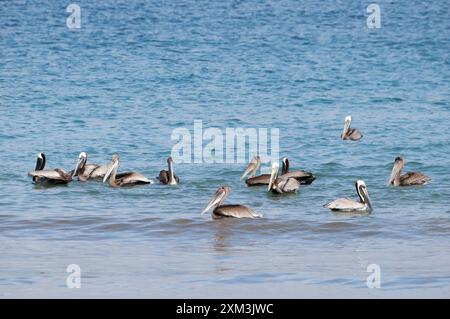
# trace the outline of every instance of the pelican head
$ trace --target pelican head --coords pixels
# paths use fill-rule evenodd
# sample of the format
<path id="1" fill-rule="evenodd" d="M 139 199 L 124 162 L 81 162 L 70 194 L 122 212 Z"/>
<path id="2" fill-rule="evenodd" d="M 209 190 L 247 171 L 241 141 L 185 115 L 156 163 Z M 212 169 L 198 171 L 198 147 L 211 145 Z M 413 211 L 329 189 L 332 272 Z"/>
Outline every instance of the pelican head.
<path id="1" fill-rule="evenodd" d="M 400 182 L 399 183 L 399 178 L 404 165 L 404 161 L 403 157 L 399 156 L 400 157 L 396 157 L 394 162 L 393 169 L 392 169 L 390 177 L 388 181 L 388 185 L 391 185 L 398 186 Z"/>
<path id="2" fill-rule="evenodd" d="M 85 165 L 87 161 L 87 153 L 85 152 L 81 152 L 78 157 L 77 163 L 73 172 L 72 177 L 77 176 L 79 172 Z"/>
<path id="3" fill-rule="evenodd" d="M 222 203 L 229 194 L 231 192 L 231 188 L 228 186 L 222 186 L 218 188 L 218 189 L 201 214 L 202 215 L 204 214 L 212 208 L 214 209 L 222 204 Z"/>
<path id="4" fill-rule="evenodd" d="M 287 157 L 283 157 L 282 160 L 282 175 L 288 173 L 289 169 L 289 159 Z"/>
<path id="5" fill-rule="evenodd" d="M 346 134 L 350 127 L 352 119 L 351 115 L 349 115 L 345 117 L 344 123 L 344 127 L 341 137 L 343 138 Z"/>
<path id="6" fill-rule="evenodd" d="M 357 180 L 355 184 L 356 190 L 360 199 L 360 202 L 366 204 L 370 209 L 372 208 L 370 198 L 368 193 L 367 188 L 364 181 L 362 180 Z"/>
<path id="7" fill-rule="evenodd" d="M 115 153 L 112 157 L 112 159 L 107 171 L 103 179 L 103 182 L 106 182 L 109 178 L 112 173 L 117 171 L 119 163 L 119 156 L 116 154 Z"/>
<path id="8" fill-rule="evenodd" d="M 279 166 L 278 162 L 274 162 L 272 165 L 272 169 L 270 178 L 268 187 L 268 191 L 271 191 L 272 188 L 274 183 L 278 177 L 278 174 Z"/>
<path id="9" fill-rule="evenodd" d="M 36 165 L 35 170 L 43 170 L 45 166 L 46 160 L 45 154 L 42 152 L 40 152 L 37 157 Z"/>
<path id="10" fill-rule="evenodd" d="M 257 170 L 260 168 L 261 162 L 260 156 L 254 156 L 249 163 L 246 168 L 243 174 L 240 179 L 242 181 L 246 176 L 250 174 L 250 178 L 251 177 L 255 176 Z"/>

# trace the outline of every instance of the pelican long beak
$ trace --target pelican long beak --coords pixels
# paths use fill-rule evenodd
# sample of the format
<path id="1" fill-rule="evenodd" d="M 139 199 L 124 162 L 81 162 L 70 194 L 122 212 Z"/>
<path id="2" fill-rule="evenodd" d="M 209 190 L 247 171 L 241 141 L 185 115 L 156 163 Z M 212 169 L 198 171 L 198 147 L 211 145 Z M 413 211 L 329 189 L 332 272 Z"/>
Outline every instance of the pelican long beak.
<path id="1" fill-rule="evenodd" d="M 351 116 L 347 116 L 345 119 L 343 131 L 341 137 L 343 138 L 346 134 L 350 127 L 351 123 Z"/>
<path id="2" fill-rule="evenodd" d="M 363 191 L 366 198 L 366 204 L 371 208 L 372 208 L 371 201 L 366 187 L 364 187 Z"/>
<path id="3" fill-rule="evenodd" d="M 117 162 L 112 162 L 109 166 L 107 171 L 103 179 L 103 183 L 105 183 L 108 179 L 112 173 L 114 169 L 118 166 L 118 162 L 116 161 Z"/>
<path id="4" fill-rule="evenodd" d="M 260 166 L 260 162 L 259 157 L 254 156 L 247 166 L 245 170 L 240 179 L 241 182 L 248 174 L 252 174 L 249 176 L 251 177 L 255 176 L 256 172 L 259 168 Z"/>
<path id="5" fill-rule="evenodd" d="M 268 189 L 267 191 L 271 191 L 272 188 L 275 180 L 276 180 L 278 176 L 278 172 L 279 166 L 277 162 L 274 162 L 272 165 L 272 169 L 270 178 L 269 182 Z"/>
<path id="6" fill-rule="evenodd" d="M 401 161 L 396 160 L 394 163 L 393 170 L 392 168 L 391 174 L 388 181 L 388 185 L 395 185 L 395 180 L 400 173 L 402 168 Z"/>
<path id="7" fill-rule="evenodd" d="M 79 157 L 81 158 L 78 158 L 78 160 L 72 175 L 72 179 L 73 177 L 78 175 L 80 169 L 81 169 L 83 161 L 83 158 Z"/>
<path id="8" fill-rule="evenodd" d="M 175 185 L 177 184 L 174 173 L 173 166 L 173 160 L 170 158 L 169 157 L 168 164 L 168 168 L 170 176 L 169 177 L 170 182 L 169 180 L 170 185 Z"/>
<path id="9" fill-rule="evenodd" d="M 215 194 L 209 202 L 205 208 L 201 213 L 201 215 L 202 215 L 209 211 L 211 208 L 219 206 L 224 200 L 227 195 L 225 190 L 222 187 L 218 189 Z"/>

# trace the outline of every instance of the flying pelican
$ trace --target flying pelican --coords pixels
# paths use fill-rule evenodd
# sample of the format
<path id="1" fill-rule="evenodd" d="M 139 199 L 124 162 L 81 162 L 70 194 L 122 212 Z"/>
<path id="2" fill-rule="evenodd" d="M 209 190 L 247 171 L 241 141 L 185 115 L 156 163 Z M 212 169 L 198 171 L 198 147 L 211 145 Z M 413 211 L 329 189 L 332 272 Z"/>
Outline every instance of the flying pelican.
<path id="1" fill-rule="evenodd" d="M 365 183 L 361 180 L 357 180 L 355 183 L 356 190 L 359 197 L 359 202 L 350 199 L 344 198 L 340 198 L 333 201 L 323 206 L 333 211 L 344 212 L 353 212 L 368 213 L 372 211 L 372 207 L 371 203 Z"/>
<path id="2" fill-rule="evenodd" d="M 344 140 L 360 140 L 363 136 L 359 130 L 360 129 L 354 128 L 350 128 L 351 120 L 352 122 L 352 118 L 349 114 L 345 119 L 343 133 L 342 131 L 341 138 Z"/>
<path id="3" fill-rule="evenodd" d="M 72 180 L 72 176 L 71 172 L 67 172 L 62 169 L 57 168 L 55 169 L 50 169 L 44 170 L 46 162 L 46 158 L 45 154 L 41 152 L 38 155 L 36 163 L 35 170 L 28 173 L 28 176 L 32 176 L 33 182 L 37 184 L 67 184 Z"/>
<path id="4" fill-rule="evenodd" d="M 420 172 L 409 172 L 403 175 L 401 175 L 402 170 L 404 166 L 404 161 L 403 157 L 395 157 L 394 165 L 387 185 L 402 186 L 424 185 L 432 179 Z"/>
<path id="5" fill-rule="evenodd" d="M 117 173 L 118 168 L 119 164 L 119 157 L 116 153 L 112 157 L 111 164 L 110 164 L 106 173 L 102 181 L 105 182 L 109 179 L 110 186 L 115 187 L 132 186 L 142 184 L 149 184 L 153 182 L 148 179 L 140 173 L 134 172 L 129 172 L 118 174 Z"/>
<path id="6" fill-rule="evenodd" d="M 222 205 L 223 202 L 229 194 L 232 189 L 228 186 L 220 186 L 213 197 L 202 212 L 202 215 L 211 209 L 212 209 L 212 219 L 220 219 L 229 217 L 240 218 L 259 218 L 263 217 L 262 215 L 257 213 L 251 209 L 243 205 Z"/>
<path id="7" fill-rule="evenodd" d="M 87 153 L 82 151 L 79 155 L 77 163 L 75 168 L 73 171 L 72 178 L 78 176 L 78 181 L 86 181 L 90 179 L 94 179 L 101 180 L 107 172 L 108 166 L 106 165 L 86 164 L 87 160 Z"/>
<path id="8" fill-rule="evenodd" d="M 289 159 L 285 156 L 282 160 L 283 165 L 282 166 L 282 177 L 292 177 L 296 179 L 302 185 L 308 185 L 312 183 L 315 179 L 315 177 L 312 173 L 301 170 L 289 172 Z"/>
<path id="9" fill-rule="evenodd" d="M 260 156 L 254 156 L 247 166 L 243 174 L 240 179 L 242 181 L 246 176 L 250 174 L 249 178 L 245 181 L 248 186 L 257 186 L 268 185 L 270 180 L 270 174 L 263 174 L 256 176 L 256 171 L 260 168 L 261 162 Z"/>
<path id="10" fill-rule="evenodd" d="M 296 178 L 287 176 L 282 174 L 279 178 L 278 175 L 279 165 L 276 161 L 272 165 L 272 171 L 269 182 L 268 188 L 268 192 L 271 191 L 275 193 L 281 194 L 285 193 L 294 192 L 300 187 L 300 184 Z"/>
<path id="11" fill-rule="evenodd" d="M 161 170 L 158 177 L 159 181 L 163 184 L 175 185 L 179 184 L 179 177 L 174 173 L 173 166 L 173 161 L 171 157 L 170 156 L 167 160 L 168 166 L 168 170 Z"/>

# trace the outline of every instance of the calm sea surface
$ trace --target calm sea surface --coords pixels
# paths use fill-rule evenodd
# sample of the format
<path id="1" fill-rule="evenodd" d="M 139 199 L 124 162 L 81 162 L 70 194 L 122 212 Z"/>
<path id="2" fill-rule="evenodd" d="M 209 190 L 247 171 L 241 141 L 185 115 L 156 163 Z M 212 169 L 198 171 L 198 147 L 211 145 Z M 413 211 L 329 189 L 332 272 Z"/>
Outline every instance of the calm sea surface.
<path id="1" fill-rule="evenodd" d="M 450 297 L 450 126 L 450 8 L 447 1 L 377 1 L 381 8 L 381 29 L 367 29 L 366 22 L 368 1 L 192 1 L 77 1 L 81 8 L 81 29 L 70 31 L 66 24 L 68 1 L 47 1 L 36 4 L 30 1 L 1 1 L 0 11 L 0 297 L 291 297 Z M 173 130 L 182 126 L 192 131 L 194 120 L 202 120 L 204 127 L 280 128 L 280 156 L 289 155 L 291 166 L 315 172 L 317 180 L 294 195 L 279 197 L 266 193 L 264 188 L 248 188 L 238 180 L 246 164 L 174 164 L 182 183 L 176 187 L 152 185 L 128 189 L 113 189 L 99 182 L 73 182 L 66 187 L 35 187 L 26 173 L 34 168 L 37 152 L 46 152 L 48 167 L 74 168 L 79 151 L 87 151 L 91 163 L 106 164 L 115 151 L 121 156 L 121 169 L 138 171 L 153 179 L 165 166 L 174 143 L 170 138 Z M 227 203 L 242 203 L 265 215 L 262 220 L 214 220 L 200 213 L 217 188 L 225 183 L 233 188 Z M 365 180 L 375 209 L 370 216 L 337 216 L 321 206 L 336 197 L 356 197 L 353 184 L 356 179 Z M 429 186 L 395 190 L 385 185 L 396 155 L 404 155 L 407 169 L 422 171 L 433 179 Z M 365 137 L 358 143 L 339 140 L 344 117 L 350 113 Z M 81 289 L 67 289 L 66 283 L 68 264 L 81 266 Z M 377 264 L 381 271 L 381 289 L 368 289 L 366 282 L 368 265 Z"/>

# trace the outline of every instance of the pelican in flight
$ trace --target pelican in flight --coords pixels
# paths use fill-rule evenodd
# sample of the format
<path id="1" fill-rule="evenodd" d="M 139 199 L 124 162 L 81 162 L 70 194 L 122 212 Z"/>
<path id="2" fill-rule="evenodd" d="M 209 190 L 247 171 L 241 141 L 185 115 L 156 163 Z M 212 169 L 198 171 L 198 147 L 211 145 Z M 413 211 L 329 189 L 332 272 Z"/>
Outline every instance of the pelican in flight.
<path id="1" fill-rule="evenodd" d="M 36 163 L 35 170 L 28 173 L 28 176 L 32 176 L 33 182 L 37 184 L 51 184 L 49 185 L 58 184 L 65 184 L 69 183 L 72 179 L 72 174 L 70 171 L 69 173 L 63 170 L 58 168 L 54 169 L 49 169 L 45 170 L 46 158 L 45 154 L 41 152 L 38 155 Z"/>
<path id="2" fill-rule="evenodd" d="M 119 165 L 119 157 L 116 153 L 112 157 L 111 164 L 110 164 L 106 173 L 102 181 L 105 182 L 109 179 L 110 186 L 115 187 L 131 186 L 143 184 L 149 184 L 153 182 L 148 179 L 140 173 L 134 172 L 129 172 L 117 174 L 117 172 Z"/>
<path id="3" fill-rule="evenodd" d="M 220 219 L 229 217 L 240 218 L 259 218 L 263 217 L 262 215 L 257 213 L 251 209 L 243 205 L 222 205 L 223 202 L 232 190 L 229 186 L 220 186 L 213 197 L 202 212 L 202 215 L 211 209 L 212 209 L 212 219 Z"/>
<path id="4" fill-rule="evenodd" d="M 350 128 L 352 118 L 349 114 L 345 119 L 343 133 L 342 131 L 341 138 L 344 140 L 352 140 L 357 141 L 355 140 L 360 140 L 363 136 L 359 130 L 360 129 L 354 128 Z"/>
<path id="5" fill-rule="evenodd" d="M 308 185 L 312 183 L 315 179 L 315 177 L 312 173 L 301 170 L 293 171 L 289 172 L 289 159 L 285 156 L 282 160 L 283 165 L 282 166 L 282 177 L 291 177 L 297 179 L 298 182 L 302 185 Z"/>
<path id="6" fill-rule="evenodd" d="M 333 211 L 340 212 L 351 212 L 368 213 L 372 211 L 372 207 L 371 203 L 365 183 L 361 180 L 357 180 L 355 184 L 356 190 L 359 197 L 359 202 L 351 199 L 344 198 L 340 198 L 333 201 L 323 206 Z"/>
<path id="7" fill-rule="evenodd" d="M 87 153 L 82 151 L 79 155 L 76 166 L 73 172 L 72 177 L 78 176 L 78 181 L 86 181 L 92 179 L 101 180 L 107 172 L 108 166 L 106 165 L 87 164 Z"/>
<path id="8" fill-rule="evenodd" d="M 282 174 L 279 178 L 278 175 L 279 165 L 276 161 L 272 165 L 272 171 L 269 182 L 268 188 L 268 192 L 271 191 L 280 194 L 294 192 L 300 187 L 300 182 L 294 177 L 287 176 Z"/>
<path id="9" fill-rule="evenodd" d="M 174 173 L 173 166 L 173 161 L 171 157 L 170 156 L 167 160 L 168 166 L 168 170 L 161 170 L 158 177 L 159 181 L 163 184 L 175 185 L 179 184 L 179 177 Z"/>
<path id="10" fill-rule="evenodd" d="M 405 186 L 424 185 L 428 183 L 432 179 L 420 172 L 409 172 L 403 175 L 401 175 L 402 170 L 404 166 L 404 161 L 403 157 L 395 157 L 394 165 L 387 185 L 400 186 Z"/>

